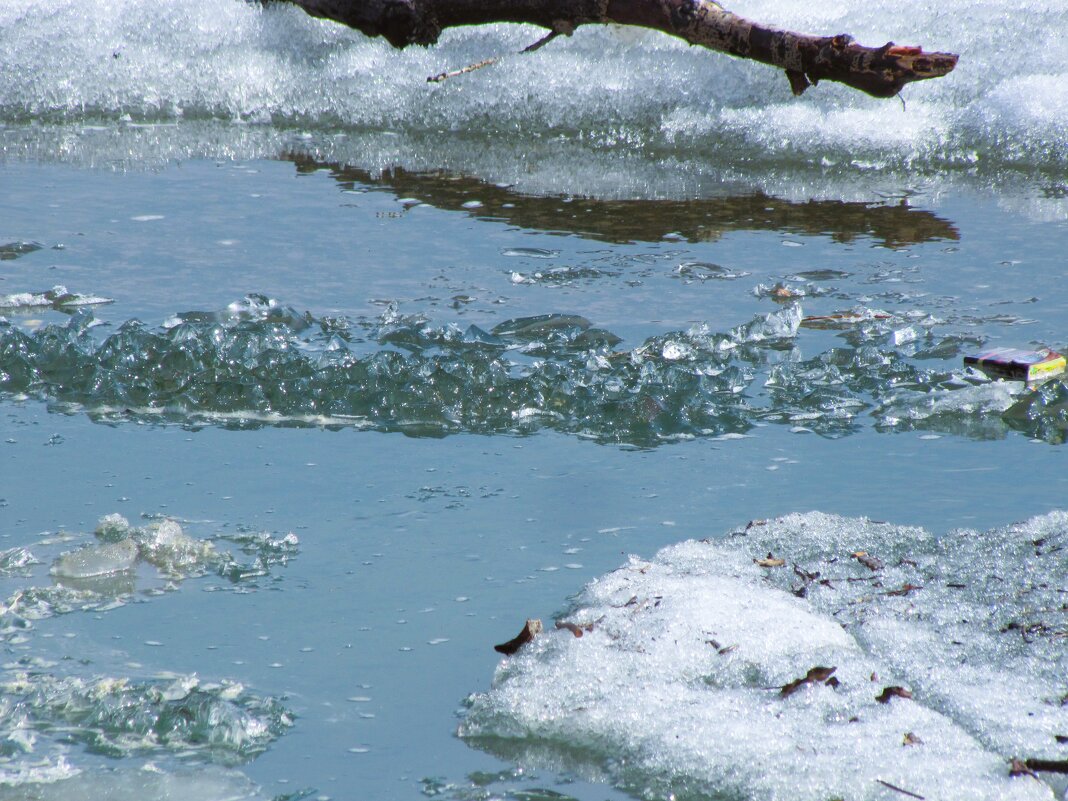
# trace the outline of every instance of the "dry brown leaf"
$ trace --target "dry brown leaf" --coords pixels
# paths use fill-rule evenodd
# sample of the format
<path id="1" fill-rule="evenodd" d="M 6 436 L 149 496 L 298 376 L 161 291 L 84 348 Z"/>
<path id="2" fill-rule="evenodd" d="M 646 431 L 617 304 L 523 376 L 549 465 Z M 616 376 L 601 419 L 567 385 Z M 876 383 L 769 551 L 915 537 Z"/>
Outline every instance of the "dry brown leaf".
<path id="1" fill-rule="evenodd" d="M 906 732 L 903 738 L 903 746 L 919 745 L 923 744 L 923 740 L 912 732 Z"/>
<path id="2" fill-rule="evenodd" d="M 770 297 L 775 300 L 787 300 L 799 297 L 803 297 L 803 293 L 786 286 L 780 283 L 775 285 L 769 292 Z"/>
<path id="3" fill-rule="evenodd" d="M 780 696 L 785 698 L 790 696 L 803 686 L 809 683 L 804 677 L 799 679 L 796 679 L 782 686 L 780 690 Z"/>
<path id="4" fill-rule="evenodd" d="M 890 699 L 894 697 L 898 697 L 906 699 L 912 699 L 912 692 L 900 686 L 889 686 L 884 688 L 880 694 L 876 698 L 877 701 L 884 704 L 889 703 Z"/>
<path id="5" fill-rule="evenodd" d="M 860 563 L 874 572 L 880 570 L 884 567 L 883 563 L 877 558 L 864 551 L 859 551 L 851 554 L 852 558 L 856 559 Z"/>
<path id="6" fill-rule="evenodd" d="M 494 646 L 495 650 L 506 655 L 513 655 L 524 645 L 532 640 L 543 631 L 542 621 L 538 619 L 528 619 L 523 628 L 517 636 L 507 642 Z"/>
<path id="7" fill-rule="evenodd" d="M 577 638 L 582 637 L 584 632 L 583 627 L 567 621 L 558 620 L 554 622 L 557 629 L 567 629 Z"/>
<path id="8" fill-rule="evenodd" d="M 784 559 L 776 558 L 770 551 L 764 559 L 753 559 L 754 563 L 761 567 L 774 568 L 782 567 L 786 564 Z"/>
<path id="9" fill-rule="evenodd" d="M 807 673 L 805 678 L 809 681 L 816 682 L 822 682 L 828 680 L 836 670 L 836 667 L 822 667 L 818 666 L 810 669 Z"/>
<path id="10" fill-rule="evenodd" d="M 780 688 L 780 693 L 781 697 L 787 697 L 798 691 L 803 685 L 828 681 L 837 668 L 835 667 L 829 667 L 817 666 L 810 669 L 804 677 L 793 680 Z"/>

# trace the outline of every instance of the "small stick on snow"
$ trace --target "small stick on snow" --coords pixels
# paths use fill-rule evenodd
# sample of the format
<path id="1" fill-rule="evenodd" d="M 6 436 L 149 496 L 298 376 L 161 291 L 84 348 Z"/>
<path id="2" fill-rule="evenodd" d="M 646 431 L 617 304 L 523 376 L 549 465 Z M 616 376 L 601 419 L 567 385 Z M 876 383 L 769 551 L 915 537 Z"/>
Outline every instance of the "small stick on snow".
<path id="1" fill-rule="evenodd" d="M 910 797 L 924 801 L 925 797 L 902 788 L 880 779 L 876 779 L 876 781 L 887 788 Z"/>

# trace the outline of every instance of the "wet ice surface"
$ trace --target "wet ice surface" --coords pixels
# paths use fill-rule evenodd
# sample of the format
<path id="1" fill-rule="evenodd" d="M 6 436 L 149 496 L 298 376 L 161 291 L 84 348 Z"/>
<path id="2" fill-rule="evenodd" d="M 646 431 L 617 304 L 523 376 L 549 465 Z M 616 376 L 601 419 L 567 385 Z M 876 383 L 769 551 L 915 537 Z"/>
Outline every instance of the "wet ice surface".
<path id="1" fill-rule="evenodd" d="M 530 56 L 510 55 L 542 34 L 528 27 L 498 26 L 449 31 L 439 46 L 401 51 L 280 5 L 196 0 L 176 10 L 143 0 L 0 3 L 0 295 L 8 321 L 0 330 L 0 586 L 4 685 L 25 716 L 5 721 L 3 798 L 288 798 L 621 799 L 695 781 L 688 761 L 667 749 L 630 771 L 537 734 L 482 752 L 453 737 L 459 701 L 489 682 L 499 643 L 528 615 L 543 617 L 627 553 L 648 554 L 683 537 L 716 535 L 749 518 L 814 508 L 946 528 L 998 526 L 1061 506 L 1066 477 L 1061 443 L 1068 404 L 1062 380 L 1028 391 L 964 371 L 961 356 L 985 344 L 1065 348 L 1066 101 L 1059 7 L 1025 2 L 1008 15 L 965 0 L 935 5 L 745 0 L 730 8 L 771 24 L 961 52 L 953 76 L 908 87 L 903 107 L 825 83 L 795 100 L 781 72 L 630 30 L 584 28 Z M 796 737 L 805 711 L 862 710 L 862 721 L 819 724 L 847 730 L 909 723 L 871 748 L 921 765 L 941 748 L 951 774 L 959 752 L 977 767 L 971 782 L 996 788 L 1007 756 L 1045 726 L 998 728 L 995 701 L 977 706 L 921 679 L 903 654 L 881 652 L 886 638 L 952 630 L 952 621 L 893 617 L 942 585 L 928 577 L 944 554 L 931 545 L 910 572 L 878 531 L 863 545 L 884 562 L 878 581 L 834 586 L 877 616 L 853 625 L 836 661 L 842 687 L 805 686 L 785 700 L 739 681 L 730 691 L 789 713 L 779 725 Z M 947 652 L 977 661 L 1026 638 L 1053 649 L 1056 623 L 1008 601 L 1014 620 Z M 872 571 L 796 543 L 758 542 L 788 566 L 753 569 L 801 589 L 793 569 Z M 825 623 L 836 595 L 812 580 L 806 600 L 738 580 L 745 596 Z M 876 705 L 864 659 L 916 696 Z M 498 54 L 501 64 L 437 86 L 425 76 Z M 97 516 L 117 510 L 154 515 L 91 535 Z M 1029 684 L 994 678 L 1006 701 L 1032 710 Z M 755 660 L 783 683 L 815 665 Z M 859 746 L 825 737 L 822 768 Z M 250 521 L 250 528 L 173 520 L 172 508 L 196 518 Z M 632 710 L 605 707 L 606 731 L 635 720 Z M 778 748 L 737 716 L 746 745 Z M 714 658 L 725 683 L 741 648 Z M 719 758 L 730 781 L 742 750 Z"/>
<path id="2" fill-rule="evenodd" d="M 4 292 L 63 284 L 117 301 L 86 314 L 46 308 L 13 314 L 1 337 L 26 383 L 3 395 L 2 496 L 5 602 L 22 586 L 30 635 L 13 632 L 8 663 L 70 693 L 101 678 L 127 678 L 139 705 L 162 714 L 140 691 L 196 676 L 202 685 L 241 683 L 257 698 L 279 698 L 296 723 L 220 781 L 218 793 L 278 795 L 311 788 L 341 800 L 353 786 L 368 797 L 569 798 L 598 801 L 637 792 L 596 783 L 591 761 L 558 757 L 524 770 L 452 737 L 459 700 L 489 683 L 499 643 L 529 614 L 546 618 L 584 582 L 618 565 L 621 551 L 647 554 L 682 537 L 715 535 L 747 517 L 814 508 L 922 522 L 934 532 L 980 519 L 985 527 L 1059 506 L 1065 484 L 1061 448 L 1033 445 L 1000 417 L 1024 389 L 965 373 L 960 358 L 984 341 L 1063 343 L 1059 228 L 1021 217 L 918 198 L 909 209 L 896 203 L 790 202 L 759 196 L 625 204 L 528 196 L 453 176 L 384 174 L 305 163 L 188 164 L 153 175 L 85 173 L 47 165 L 5 171 L 38 208 L 33 214 L 12 209 L 4 239 L 72 243 L 63 251 L 36 251 L 6 264 Z M 139 548 L 133 569 L 78 580 L 51 575 L 58 558 L 113 541 L 91 535 L 98 516 L 117 509 L 257 522 L 249 532 L 179 521 L 183 533 L 235 558 L 233 566 L 202 560 L 171 578 Z M 148 793 L 217 791 L 188 775 L 180 750 L 105 756 L 74 744 L 62 762 L 23 763 L 37 779 L 82 769 L 66 789 L 144 787 Z M 321 414 L 320 403 L 351 376 L 339 366 L 386 366 L 360 387 L 384 403 L 372 410 L 352 404 L 366 419 Z M 301 532 L 300 558 L 283 568 L 259 544 L 261 528 Z M 1020 428 L 1055 444 L 1059 381 L 1027 396 L 1045 430 Z M 484 406 L 423 376 L 471 369 L 467 390 L 511 391 L 497 406 Z M 806 290 L 797 311 L 752 289 L 779 284 Z M 37 530 L 84 532 L 43 548 Z M 228 761 L 222 749 L 192 754 L 194 763 Z M 651 401 L 613 407 L 609 390 Z M 143 749 L 143 732 L 110 736 Z M 512 272 L 549 278 L 513 284 Z M 234 383 L 214 386 L 202 367 Z M 586 384 L 589 396 L 555 393 Z M 229 302 L 270 286 L 273 294 Z M 52 732 L 66 724 L 43 711 Z M 448 437 L 379 436 L 396 431 Z M 58 755 L 44 737 L 38 755 Z"/>
<path id="3" fill-rule="evenodd" d="M 490 692 L 472 697 L 459 734 L 475 745 L 530 765 L 566 764 L 592 775 L 603 774 L 637 795 L 769 799 L 885 798 L 886 782 L 927 798 L 1052 799 L 1052 788 L 1030 777 L 1009 777 L 1009 757 L 1060 760 L 1067 758 L 1064 676 L 1068 670 L 1068 622 L 1064 602 L 1068 572 L 1068 514 L 1056 513 L 992 531 L 957 530 L 941 538 L 920 529 L 809 512 L 754 524 L 721 540 L 689 541 L 664 549 L 649 560 L 638 557 L 588 585 L 561 619 L 582 629 L 581 638 L 566 628 L 548 631 L 500 664 Z M 817 666 L 829 668 L 836 682 L 809 681 L 787 688 Z M 912 695 L 878 701 L 886 687 L 901 687 Z"/>
<path id="4" fill-rule="evenodd" d="M 58 777 L 54 782 L 25 784 L 14 787 L 0 785 L 0 799 L 7 801 L 68 801 L 75 798 L 96 799 L 106 798 L 110 801 L 142 801 L 149 798 L 165 801 L 187 801 L 191 799 L 218 801 L 262 801 L 268 797 L 241 773 L 213 767 L 166 773 L 150 766 L 136 772 L 106 771 L 94 774 L 82 774 L 71 777 Z"/>
<path id="5" fill-rule="evenodd" d="M 131 320 L 110 333 L 87 313 L 28 333 L 9 323 L 0 323 L 0 389 L 12 396 L 36 396 L 69 411 L 83 409 L 102 422 L 149 419 L 189 424 L 349 426 L 430 435 L 454 432 L 519 433 L 549 427 L 598 440 L 647 446 L 677 439 L 743 433 L 759 423 L 774 422 L 829 436 L 849 435 L 871 418 L 884 430 L 930 429 L 989 439 L 1004 436 L 1012 427 L 1053 442 L 1063 442 L 1066 420 L 1061 381 L 1037 390 L 1017 382 L 994 382 L 957 362 L 967 345 L 982 340 L 944 330 L 944 322 L 920 310 L 895 314 L 861 309 L 845 315 L 847 344 L 806 359 L 801 349 L 806 321 L 798 302 L 718 333 L 706 325 L 655 336 L 630 349 L 620 348 L 621 338 L 578 315 L 552 314 L 506 320 L 487 331 L 476 325 L 436 327 L 422 315 L 403 315 L 392 308 L 376 320 L 319 319 L 260 296 L 251 296 L 219 313 L 181 312 L 155 329 Z"/>
<path id="6" fill-rule="evenodd" d="M 256 693 L 231 680 L 210 681 L 194 675 L 87 675 L 31 649 L 39 628 L 56 615 L 104 613 L 178 589 L 188 581 L 212 572 L 246 593 L 256 588 L 257 580 L 296 554 L 299 540 L 291 533 L 278 538 L 265 532 L 222 533 L 212 541 L 191 537 L 175 519 L 162 518 L 134 527 L 118 513 L 100 519 L 93 542 L 67 550 L 80 537 L 64 532 L 49 534 L 30 546 L 4 552 L 5 588 L 17 587 L 0 607 L 0 636 L 9 655 L 0 675 L 0 798 L 48 798 L 108 792 L 108 798 L 136 797 L 137 792 L 150 792 L 163 799 L 189 792 L 213 799 L 252 797 L 252 785 L 240 774 L 210 769 L 206 775 L 167 771 L 175 766 L 197 764 L 240 765 L 256 757 L 293 724 L 292 715 L 278 699 Z M 85 755 L 143 762 L 144 773 L 110 774 Z M 59 550 L 50 566 L 51 584 L 35 583 L 35 566 L 43 564 L 32 552 L 44 555 Z M 153 570 L 143 574 L 137 570 L 141 563 Z"/>

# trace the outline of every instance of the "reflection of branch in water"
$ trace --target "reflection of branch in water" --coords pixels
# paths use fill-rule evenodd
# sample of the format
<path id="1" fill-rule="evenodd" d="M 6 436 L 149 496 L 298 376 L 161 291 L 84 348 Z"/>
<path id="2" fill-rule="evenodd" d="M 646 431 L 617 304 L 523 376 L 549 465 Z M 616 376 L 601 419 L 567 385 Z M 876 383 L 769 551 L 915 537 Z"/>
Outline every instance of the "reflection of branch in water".
<path id="1" fill-rule="evenodd" d="M 794 203 L 757 192 L 745 195 L 688 200 L 605 200 L 578 198 L 568 201 L 556 196 L 532 196 L 470 177 L 451 175 L 441 172 L 411 172 L 397 166 L 377 176 L 364 169 L 319 162 L 302 155 L 286 154 L 300 173 L 328 169 L 336 180 L 345 185 L 359 184 L 382 187 L 401 197 L 412 197 L 443 209 L 459 210 L 529 229 L 563 232 L 611 242 L 658 241 L 672 232 L 691 242 L 716 240 L 728 232 L 738 230 L 770 230 L 796 234 L 827 235 L 840 242 L 850 242 L 860 237 L 869 237 L 886 246 L 894 248 L 938 240 L 958 240 L 959 234 L 953 223 L 925 210 L 909 207 L 905 202 L 878 204 L 829 200 Z M 475 197 L 482 203 L 476 210 L 462 207 Z"/>

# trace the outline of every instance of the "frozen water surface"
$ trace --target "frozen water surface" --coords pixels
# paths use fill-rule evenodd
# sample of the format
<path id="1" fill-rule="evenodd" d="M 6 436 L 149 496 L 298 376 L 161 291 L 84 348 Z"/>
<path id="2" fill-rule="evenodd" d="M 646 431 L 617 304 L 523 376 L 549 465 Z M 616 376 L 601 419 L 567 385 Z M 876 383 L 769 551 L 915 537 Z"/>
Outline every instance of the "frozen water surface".
<path id="1" fill-rule="evenodd" d="M 825 83 L 794 99 L 781 72 L 634 30 L 586 28 L 519 56 L 542 32 L 516 25 L 450 30 L 435 47 L 400 50 L 278 4 L 198 0 L 173 8 L 144 0 L 0 2 L 0 785 L 0 799 L 503 799 L 746 798 L 1064 798 L 1054 773 L 1011 778 L 1009 758 L 1065 760 L 1064 509 L 1068 382 L 998 383 L 964 367 L 963 356 L 989 346 L 1068 348 L 1068 206 L 1064 7 L 1031 1 L 1006 11 L 969 0 L 931 4 L 741 0 L 730 9 L 774 25 L 960 53 L 958 69 L 885 102 Z M 503 664 L 494 650 L 529 616 L 547 621 L 547 633 Z M 435 85 L 425 77 L 495 56 L 497 65 Z"/>

